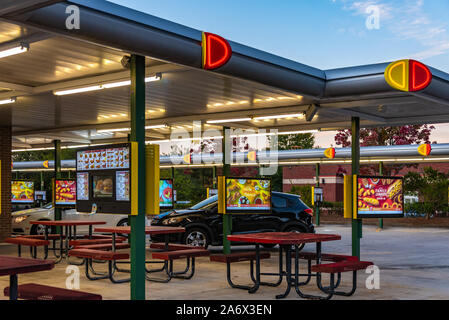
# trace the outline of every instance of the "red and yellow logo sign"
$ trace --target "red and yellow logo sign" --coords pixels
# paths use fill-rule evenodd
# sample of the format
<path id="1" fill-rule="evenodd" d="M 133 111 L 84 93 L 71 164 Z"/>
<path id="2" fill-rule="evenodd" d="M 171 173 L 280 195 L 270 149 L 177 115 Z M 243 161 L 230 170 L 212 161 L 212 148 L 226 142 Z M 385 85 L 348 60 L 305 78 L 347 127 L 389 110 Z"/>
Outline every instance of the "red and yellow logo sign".
<path id="1" fill-rule="evenodd" d="M 391 63 L 385 71 L 385 79 L 388 84 L 392 87 L 396 89 L 401 91 L 412 92 L 423 90 L 428 87 L 432 80 L 432 74 L 426 65 L 414 60 L 405 59 Z"/>
<path id="2" fill-rule="evenodd" d="M 336 154 L 335 148 L 329 148 L 324 151 L 324 155 L 329 159 L 333 159 L 335 158 L 335 154 Z"/>
<path id="3" fill-rule="evenodd" d="M 43 165 L 45 168 L 49 168 L 49 161 L 45 161 L 44 160 Z"/>
<path id="4" fill-rule="evenodd" d="M 257 157 L 257 152 L 255 151 L 250 151 L 247 156 L 249 161 L 256 161 Z"/>
<path id="5" fill-rule="evenodd" d="M 216 69 L 222 66 L 228 62 L 232 55 L 232 50 L 228 42 L 223 38 L 217 35 L 210 33 L 203 32 L 202 37 L 202 65 L 203 69 L 210 70 Z"/>
<path id="6" fill-rule="evenodd" d="M 192 162 L 192 158 L 191 154 L 188 154 L 184 156 L 183 159 L 184 163 L 187 164 L 191 164 Z"/>
<path id="7" fill-rule="evenodd" d="M 423 144 L 418 147 L 418 153 L 423 156 L 429 156 L 430 154 L 432 149 L 430 144 Z"/>

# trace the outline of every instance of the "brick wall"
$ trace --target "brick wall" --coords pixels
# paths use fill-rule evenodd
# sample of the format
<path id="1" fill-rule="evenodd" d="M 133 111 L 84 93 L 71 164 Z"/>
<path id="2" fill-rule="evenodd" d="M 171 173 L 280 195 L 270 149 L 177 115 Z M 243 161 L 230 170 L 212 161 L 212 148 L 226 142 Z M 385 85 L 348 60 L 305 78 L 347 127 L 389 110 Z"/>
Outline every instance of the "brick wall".
<path id="1" fill-rule="evenodd" d="M 0 127 L 0 149 L 1 171 L 1 203 L 0 226 L 0 243 L 7 237 L 9 237 L 11 230 L 11 181 L 12 177 L 11 168 L 11 127 Z"/>

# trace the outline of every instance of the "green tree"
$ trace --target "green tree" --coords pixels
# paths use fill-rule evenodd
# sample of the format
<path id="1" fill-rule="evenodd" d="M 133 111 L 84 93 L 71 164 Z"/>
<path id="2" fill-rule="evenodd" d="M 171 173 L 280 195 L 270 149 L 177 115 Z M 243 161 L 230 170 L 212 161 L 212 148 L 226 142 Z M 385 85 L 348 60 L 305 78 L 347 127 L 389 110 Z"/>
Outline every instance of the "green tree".
<path id="1" fill-rule="evenodd" d="M 281 135 L 278 136 L 278 150 L 304 149 L 313 149 L 315 142 L 315 136 L 311 133 L 301 133 L 303 134 Z"/>
<path id="2" fill-rule="evenodd" d="M 290 192 L 290 193 L 299 195 L 301 198 L 301 199 L 307 206 L 312 207 L 312 198 L 311 187 L 309 186 L 293 186 Z"/>
<path id="3" fill-rule="evenodd" d="M 448 175 L 430 167 L 425 167 L 422 174 L 415 172 L 409 172 L 404 178 L 404 190 L 406 193 L 417 192 L 422 202 L 419 205 L 418 209 L 425 211 L 427 219 L 429 219 L 431 214 L 435 214 L 436 212 L 447 211 L 448 199 Z"/>
<path id="4" fill-rule="evenodd" d="M 278 150 L 306 149 L 313 149 L 315 142 L 315 136 L 311 133 L 303 133 L 305 134 L 281 135 L 278 136 Z M 283 167 L 278 167 L 276 174 L 272 176 L 272 190 L 282 192 L 283 190 Z"/>

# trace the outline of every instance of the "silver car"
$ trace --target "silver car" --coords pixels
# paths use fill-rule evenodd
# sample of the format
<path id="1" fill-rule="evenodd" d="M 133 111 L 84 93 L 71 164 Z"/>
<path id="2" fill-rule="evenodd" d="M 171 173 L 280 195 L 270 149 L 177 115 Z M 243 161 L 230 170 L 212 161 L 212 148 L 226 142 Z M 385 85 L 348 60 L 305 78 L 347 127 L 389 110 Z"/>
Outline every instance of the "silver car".
<path id="1" fill-rule="evenodd" d="M 12 233 L 19 235 L 37 235 L 44 234 L 46 228 L 42 225 L 31 225 L 29 221 L 49 221 L 54 220 L 54 209 L 52 203 L 50 203 L 41 208 L 35 208 L 26 210 L 18 211 L 12 213 Z M 128 215 L 112 214 L 104 214 L 96 213 L 98 214 L 82 213 L 78 212 L 74 209 L 69 209 L 67 210 L 63 210 L 62 215 L 62 220 L 82 220 L 101 221 L 105 221 L 106 223 L 105 227 L 126 226 L 128 225 Z M 89 226 L 77 226 L 77 233 L 82 234 L 88 234 Z M 150 225 L 148 218 L 146 221 L 146 225 Z"/>

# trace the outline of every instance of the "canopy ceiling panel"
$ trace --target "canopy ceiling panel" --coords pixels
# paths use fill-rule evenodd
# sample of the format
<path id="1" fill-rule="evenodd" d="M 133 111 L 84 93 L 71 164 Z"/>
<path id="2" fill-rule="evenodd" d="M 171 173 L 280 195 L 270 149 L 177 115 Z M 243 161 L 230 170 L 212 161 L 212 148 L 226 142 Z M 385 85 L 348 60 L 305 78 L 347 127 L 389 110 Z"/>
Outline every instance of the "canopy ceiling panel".
<path id="1" fill-rule="evenodd" d="M 0 59 L 0 100 L 17 97 L 17 102 L 0 106 L 0 125 L 12 125 L 15 137 L 31 137 L 44 144 L 50 133 L 68 140 L 123 138 L 126 134 L 103 134 L 92 136 L 94 129 L 129 128 L 129 86 L 55 97 L 54 91 L 96 85 L 129 79 L 129 71 L 123 67 L 121 61 L 124 55 L 138 54 L 147 56 L 147 76 L 161 74 L 161 80 L 147 83 L 146 107 L 149 125 L 192 126 L 192 120 L 229 120 L 229 123 L 217 124 L 240 128 L 265 128 L 283 131 L 307 129 L 336 129 L 349 127 L 351 117 L 360 117 L 362 126 L 368 127 L 394 125 L 449 122 L 449 75 L 429 66 L 434 78 L 426 89 L 416 93 L 398 91 L 389 86 L 383 76 L 389 62 L 329 70 L 321 70 L 230 41 L 233 54 L 227 64 L 213 72 L 201 70 L 201 31 L 101 0 L 81 0 L 59 1 L 31 0 L 18 1 L 4 0 L 0 4 L 0 46 L 16 42 L 30 43 L 30 50 L 25 53 Z M 83 27 L 79 30 L 68 30 L 65 25 L 67 5 L 78 4 L 83 20 Z M 306 113 L 310 116 L 307 122 L 304 116 L 256 121 L 231 121 L 240 118 Z M 170 129 L 148 131 L 150 138 L 167 135 Z"/>

